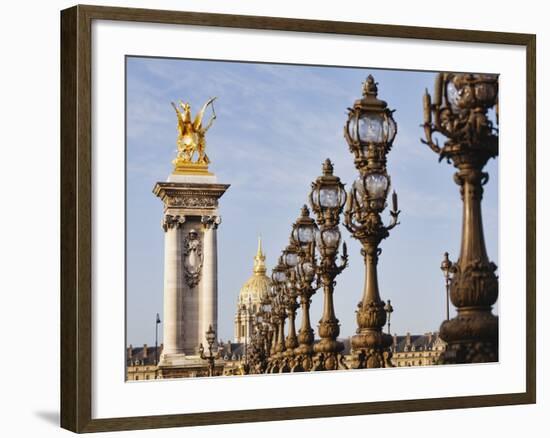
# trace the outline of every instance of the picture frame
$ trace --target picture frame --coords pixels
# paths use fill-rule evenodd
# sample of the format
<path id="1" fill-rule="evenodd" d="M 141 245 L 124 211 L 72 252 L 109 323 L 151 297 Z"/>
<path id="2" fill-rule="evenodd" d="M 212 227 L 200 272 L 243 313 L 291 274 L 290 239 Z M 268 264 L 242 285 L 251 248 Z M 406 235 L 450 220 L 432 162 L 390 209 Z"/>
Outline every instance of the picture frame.
<path id="1" fill-rule="evenodd" d="M 536 285 L 535 281 L 536 251 L 536 99 L 536 78 L 535 73 L 536 35 L 525 34 L 448 29 L 251 16 L 90 6 L 79 5 L 61 12 L 61 426 L 76 433 L 205 425 L 418 411 L 527 404 L 536 402 Z M 93 288 L 93 173 L 97 171 L 92 154 L 93 122 L 94 113 L 92 85 L 93 58 L 92 23 L 99 21 L 138 23 L 145 25 L 180 25 L 215 28 L 299 33 L 309 36 L 354 36 L 360 38 L 386 38 L 390 41 L 401 39 L 490 44 L 497 46 L 518 46 L 525 49 L 525 108 L 526 185 L 525 310 L 525 391 L 510 393 L 409 399 L 312 405 L 158 415 L 144 415 L 98 418 L 93 417 L 93 324 L 94 319 Z"/>

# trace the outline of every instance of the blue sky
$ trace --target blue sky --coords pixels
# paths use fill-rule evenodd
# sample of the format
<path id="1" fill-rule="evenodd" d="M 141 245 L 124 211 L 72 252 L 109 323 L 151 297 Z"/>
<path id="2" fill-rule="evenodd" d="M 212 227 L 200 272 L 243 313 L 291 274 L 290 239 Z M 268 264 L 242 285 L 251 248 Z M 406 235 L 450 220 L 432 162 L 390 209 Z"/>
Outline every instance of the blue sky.
<path id="1" fill-rule="evenodd" d="M 400 224 L 381 245 L 382 251 L 379 262 L 379 282 L 382 299 L 392 299 L 392 333 L 437 331 L 445 315 L 445 296 L 443 278 L 439 267 L 445 250 L 455 261 L 460 247 L 461 213 L 462 206 L 458 188 L 453 181 L 454 167 L 442 161 L 419 140 L 422 135 L 422 96 L 425 88 L 433 89 L 434 73 L 356 68 L 303 66 L 129 57 L 127 61 L 127 342 L 136 345 L 154 343 L 155 313 L 162 313 L 163 287 L 163 232 L 160 226 L 162 203 L 151 193 L 155 182 L 165 180 L 171 171 L 176 148 L 176 120 L 170 101 L 190 101 L 193 114 L 210 96 L 217 96 L 216 107 L 217 119 L 207 135 L 207 152 L 212 162 L 210 167 L 220 182 L 232 185 L 220 201 L 222 223 L 218 230 L 219 289 L 219 339 L 233 338 L 233 321 L 239 289 L 251 274 L 258 234 L 262 236 L 268 268 L 272 268 L 287 242 L 291 226 L 306 201 L 311 182 L 321 173 L 321 164 L 328 157 L 333 161 L 336 174 L 349 186 L 357 174 L 343 132 L 347 109 L 361 94 L 362 82 L 371 73 L 379 84 L 379 96 L 393 109 L 398 131 L 392 151 L 388 154 L 388 171 L 399 197 Z M 343 337 L 355 333 L 355 310 L 362 293 L 364 272 L 359 243 L 342 227 L 341 231 L 350 251 L 350 266 L 338 277 L 334 298 Z M 484 191 L 483 216 L 489 258 L 498 264 L 498 160 L 491 160 L 486 168 L 491 178 Z M 314 329 L 322 312 L 322 294 L 320 290 L 314 297 L 311 312 Z M 385 211 L 383 217 L 389 223 L 389 213 Z"/>

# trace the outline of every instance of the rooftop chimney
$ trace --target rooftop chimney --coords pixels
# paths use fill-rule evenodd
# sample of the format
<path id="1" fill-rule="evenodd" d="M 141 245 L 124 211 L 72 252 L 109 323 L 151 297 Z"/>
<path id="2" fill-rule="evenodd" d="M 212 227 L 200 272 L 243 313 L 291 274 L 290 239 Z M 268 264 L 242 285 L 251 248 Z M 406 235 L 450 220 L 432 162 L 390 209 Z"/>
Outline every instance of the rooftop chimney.
<path id="1" fill-rule="evenodd" d="M 428 339 L 428 344 L 430 344 L 431 346 L 433 339 L 433 334 L 432 332 L 428 332 L 427 334 L 426 332 L 427 339 L 428 337 L 427 341 Z"/>

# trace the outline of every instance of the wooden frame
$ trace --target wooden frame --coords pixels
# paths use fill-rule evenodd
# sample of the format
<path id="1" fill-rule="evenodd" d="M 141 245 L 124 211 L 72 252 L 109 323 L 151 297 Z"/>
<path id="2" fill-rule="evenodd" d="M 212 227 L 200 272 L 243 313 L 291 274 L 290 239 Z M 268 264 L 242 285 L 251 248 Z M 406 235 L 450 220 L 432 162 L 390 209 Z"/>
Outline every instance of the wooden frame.
<path id="1" fill-rule="evenodd" d="M 536 399 L 536 275 L 536 189 L 535 122 L 536 96 L 535 63 L 536 51 L 536 35 L 387 25 L 322 21 L 265 17 L 87 6 L 76 6 L 61 12 L 61 426 L 75 432 L 88 432 L 263 421 L 371 414 L 535 403 Z M 526 393 L 441 398 L 250 410 L 242 411 L 100 419 L 92 419 L 92 387 L 91 248 L 92 244 L 91 193 L 92 169 L 91 142 L 91 25 L 93 20 L 137 21 L 142 22 L 339 34 L 517 45 L 526 46 L 527 108 L 527 209 L 526 214 L 527 226 L 526 343 L 527 350 Z"/>

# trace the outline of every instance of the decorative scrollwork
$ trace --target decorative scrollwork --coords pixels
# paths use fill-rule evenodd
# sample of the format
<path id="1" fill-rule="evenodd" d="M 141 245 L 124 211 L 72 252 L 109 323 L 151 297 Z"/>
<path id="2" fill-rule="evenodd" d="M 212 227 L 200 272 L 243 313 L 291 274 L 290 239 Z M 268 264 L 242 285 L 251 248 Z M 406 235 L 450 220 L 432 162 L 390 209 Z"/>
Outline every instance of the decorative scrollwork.
<path id="1" fill-rule="evenodd" d="M 165 232 L 171 229 L 177 228 L 181 228 L 183 224 L 184 224 L 186 220 L 185 216 L 181 215 L 174 215 L 166 214 L 163 219 L 161 223 L 162 228 Z"/>
<path id="2" fill-rule="evenodd" d="M 168 205 L 172 207 L 193 208 L 210 208 L 217 207 L 218 201 L 216 197 L 212 196 L 185 196 L 174 196 L 169 199 Z"/>
<path id="3" fill-rule="evenodd" d="M 221 225 L 221 217 L 219 216 L 202 216 L 201 218 L 201 222 L 206 229 L 217 229 L 218 227 L 220 223 Z"/>
<path id="4" fill-rule="evenodd" d="M 455 272 L 451 284 L 451 300 L 455 306 L 460 307 L 482 306 L 489 307 L 496 303 L 498 296 L 498 278 L 495 273 L 498 267 L 492 262 L 476 259 L 467 264 L 466 269 L 461 269 L 460 264 L 455 265 Z"/>
<path id="5" fill-rule="evenodd" d="M 420 140 L 439 155 L 439 160 L 453 160 L 457 166 L 461 161 L 474 159 L 480 162 L 481 168 L 489 158 L 498 155 L 498 130 L 487 115 L 488 108 L 494 106 L 498 98 L 498 79 L 497 75 L 442 73 L 437 76 L 435 87 L 435 95 L 433 103 L 427 91 L 424 96 L 424 125 L 425 139 Z M 449 139 L 441 147 L 434 137 L 434 133 L 440 133 Z"/>

